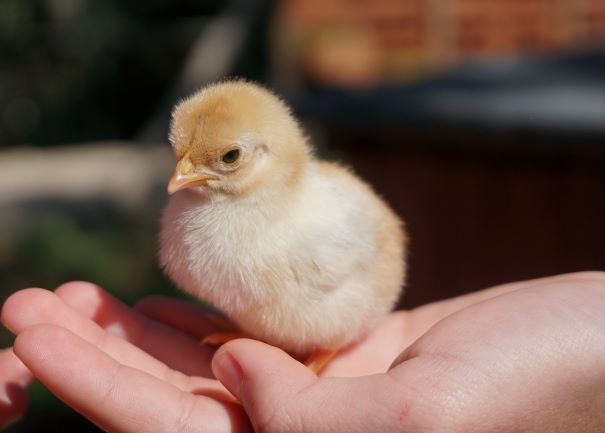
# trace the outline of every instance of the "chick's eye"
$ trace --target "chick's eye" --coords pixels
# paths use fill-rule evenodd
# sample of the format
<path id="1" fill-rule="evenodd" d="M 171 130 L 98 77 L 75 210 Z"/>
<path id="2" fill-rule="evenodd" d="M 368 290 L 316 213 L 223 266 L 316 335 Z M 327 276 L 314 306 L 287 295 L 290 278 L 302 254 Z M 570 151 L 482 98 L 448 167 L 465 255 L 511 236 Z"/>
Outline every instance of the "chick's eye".
<path id="1" fill-rule="evenodd" d="M 240 153 L 239 149 L 234 149 L 229 151 L 223 155 L 222 160 L 225 163 L 230 164 L 236 162 L 239 157 Z"/>

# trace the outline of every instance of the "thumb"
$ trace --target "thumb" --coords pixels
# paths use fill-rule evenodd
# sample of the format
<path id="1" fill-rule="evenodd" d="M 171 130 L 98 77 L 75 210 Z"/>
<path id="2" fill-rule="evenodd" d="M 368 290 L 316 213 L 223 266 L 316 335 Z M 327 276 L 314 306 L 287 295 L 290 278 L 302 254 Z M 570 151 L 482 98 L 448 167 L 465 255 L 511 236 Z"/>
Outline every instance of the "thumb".
<path id="1" fill-rule="evenodd" d="M 273 432 L 296 432 L 305 431 L 322 432 L 345 431 L 350 433 L 373 431 L 419 431 L 411 418 L 403 416 L 410 404 L 412 393 L 389 373 L 353 378 L 319 378 L 306 367 L 279 349 L 254 340 L 240 339 L 225 344 L 217 351 L 212 364 L 214 373 L 224 386 L 240 400 L 256 431 Z"/>
<path id="2" fill-rule="evenodd" d="M 282 350 L 258 341 L 246 339 L 239 339 L 224 344 L 216 353 L 212 362 L 212 368 L 216 376 L 230 392 L 239 399 L 255 427 L 262 426 L 266 427 L 269 420 L 273 422 L 277 421 L 276 412 L 289 405 L 298 392 L 308 387 L 318 381 L 318 377 L 305 366 L 291 357 Z"/>

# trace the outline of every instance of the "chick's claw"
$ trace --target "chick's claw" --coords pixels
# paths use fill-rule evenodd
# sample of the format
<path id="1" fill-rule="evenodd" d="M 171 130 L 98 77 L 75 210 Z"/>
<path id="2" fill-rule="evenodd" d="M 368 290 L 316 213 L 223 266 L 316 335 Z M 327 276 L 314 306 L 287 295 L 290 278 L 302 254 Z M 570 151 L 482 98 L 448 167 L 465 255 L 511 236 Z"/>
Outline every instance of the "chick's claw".
<path id="1" fill-rule="evenodd" d="M 208 335 L 202 339 L 201 344 L 205 344 L 213 346 L 219 346 L 233 340 L 240 338 L 247 338 L 246 334 L 235 332 L 224 332 L 222 333 L 213 333 Z"/>
<path id="2" fill-rule="evenodd" d="M 213 332 L 202 339 L 201 344 L 206 344 L 212 346 L 219 346 L 232 340 L 239 338 L 247 338 L 248 336 L 243 333 L 235 323 L 219 315 L 212 315 L 208 317 L 210 321 L 216 328 L 221 330 L 221 332 Z"/>
<path id="3" fill-rule="evenodd" d="M 309 356 L 305 362 L 305 365 L 312 371 L 316 374 L 319 374 L 325 367 L 332 358 L 337 354 L 338 350 L 330 349 L 332 350 L 317 349 Z"/>

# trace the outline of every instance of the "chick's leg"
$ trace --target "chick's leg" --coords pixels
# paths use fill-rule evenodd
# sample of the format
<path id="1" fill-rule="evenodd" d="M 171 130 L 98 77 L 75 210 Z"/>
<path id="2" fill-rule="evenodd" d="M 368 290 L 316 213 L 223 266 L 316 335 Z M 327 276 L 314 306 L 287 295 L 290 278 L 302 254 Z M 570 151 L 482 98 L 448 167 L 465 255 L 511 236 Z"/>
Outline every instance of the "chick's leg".
<path id="1" fill-rule="evenodd" d="M 338 351 L 337 349 L 316 349 L 307 359 L 304 364 L 312 371 L 316 374 L 320 373 L 331 359 L 335 356 Z"/>

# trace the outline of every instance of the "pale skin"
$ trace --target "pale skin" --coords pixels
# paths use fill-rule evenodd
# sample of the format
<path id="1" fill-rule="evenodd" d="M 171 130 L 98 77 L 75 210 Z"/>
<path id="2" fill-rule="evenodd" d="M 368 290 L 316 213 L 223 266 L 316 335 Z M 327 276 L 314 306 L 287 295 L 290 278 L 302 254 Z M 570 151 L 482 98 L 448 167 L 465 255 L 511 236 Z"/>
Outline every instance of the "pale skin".
<path id="1" fill-rule="evenodd" d="M 249 339 L 234 340 L 215 351 L 199 344 L 199 339 L 217 330 L 205 312 L 194 305 L 163 298 L 147 298 L 131 309 L 96 286 L 80 282 L 69 283 L 52 292 L 39 289 L 21 290 L 6 301 L 2 313 L 2 322 L 17 335 L 13 353 L 9 350 L 0 353 L 0 381 L 4 384 L 0 417 L 4 425 L 18 418 L 26 408 L 22 391 L 35 375 L 57 396 L 105 430 L 116 432 L 246 432 L 251 431 L 274 432 L 369 432 L 605 432 L 605 273 L 588 272 L 559 276 L 501 286 L 408 311 L 392 313 L 370 336 L 339 354 L 319 377 L 279 349 Z M 236 404 L 226 388 L 242 402 Z"/>

